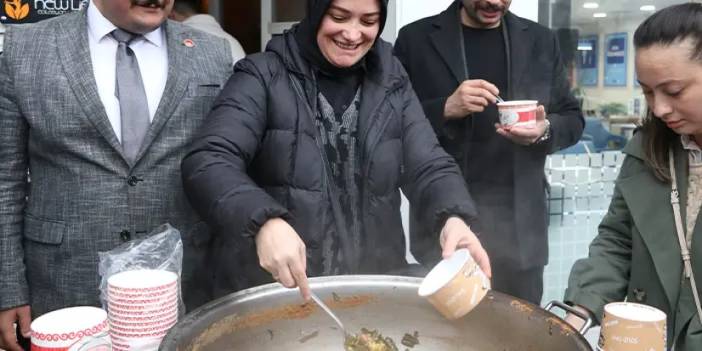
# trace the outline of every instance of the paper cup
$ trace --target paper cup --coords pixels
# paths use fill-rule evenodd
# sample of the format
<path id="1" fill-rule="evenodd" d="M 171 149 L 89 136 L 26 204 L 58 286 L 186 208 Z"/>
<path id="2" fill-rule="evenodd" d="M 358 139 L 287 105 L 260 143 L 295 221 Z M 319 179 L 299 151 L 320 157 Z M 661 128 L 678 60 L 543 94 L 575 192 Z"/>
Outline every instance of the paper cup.
<path id="1" fill-rule="evenodd" d="M 109 314 L 110 319 L 137 320 L 146 320 L 163 316 L 169 315 L 178 314 L 178 304 L 173 304 L 175 305 L 165 307 L 160 309 L 152 310 L 143 310 L 135 311 L 114 309 L 110 309 Z"/>
<path id="2" fill-rule="evenodd" d="M 115 338 L 113 344 L 113 350 L 117 351 L 122 350 L 156 350 L 159 346 L 163 337 L 157 337 L 155 338 L 126 339 L 119 338 Z"/>
<path id="3" fill-rule="evenodd" d="M 604 309 L 604 314 L 601 326 L 600 338 L 598 342 L 597 351 L 666 351 L 666 313 L 650 306 L 626 302 L 607 304 Z"/>
<path id="4" fill-rule="evenodd" d="M 45 314 L 34 320 L 31 324 L 31 351 L 38 351 L 50 350 L 55 351 L 71 351 L 84 349 L 88 346 L 97 349 L 104 347 L 109 347 L 109 327 L 106 312 L 99 308 L 82 306 L 62 309 Z"/>
<path id="5" fill-rule="evenodd" d="M 121 333 L 127 335 L 136 334 L 140 334 L 146 332 L 153 332 L 157 333 L 162 332 L 166 332 L 172 328 L 177 322 L 177 317 L 168 321 L 162 322 L 158 324 L 152 323 L 147 323 L 139 325 L 130 325 L 128 326 L 118 325 L 114 323 L 111 323 L 110 328 L 111 332 L 116 333 Z"/>
<path id="6" fill-rule="evenodd" d="M 171 294 L 158 297 L 137 299 L 129 298 L 120 298 L 112 296 L 108 296 L 108 302 L 114 304 L 118 305 L 139 306 L 143 306 L 160 305 L 168 303 L 177 302 L 177 294 L 175 291 Z"/>
<path id="7" fill-rule="evenodd" d="M 177 284 L 177 275 L 173 272 L 162 270 L 134 270 L 118 273 L 113 275 L 108 278 L 108 293 L 113 292 L 128 294 L 142 294 L 158 292 L 171 289 Z"/>
<path id="8" fill-rule="evenodd" d="M 135 293 L 127 293 L 114 290 L 108 289 L 108 298 L 131 299 L 145 299 L 162 297 L 177 293 L 178 290 L 176 284 L 171 287 L 163 290 L 159 290 L 151 292 Z"/>
<path id="9" fill-rule="evenodd" d="M 500 124 L 504 126 L 512 127 L 514 126 L 531 127 L 535 126 L 537 106 L 538 101 L 532 100 L 516 100 L 514 101 L 508 101 L 497 104 L 499 116 Z"/>
<path id="10" fill-rule="evenodd" d="M 467 314 L 483 299 L 490 287 L 490 282 L 466 249 L 459 249 L 449 258 L 443 260 L 432 269 L 422 282 L 418 292 L 419 296 L 425 297 L 440 313 L 448 319 L 457 319 Z"/>

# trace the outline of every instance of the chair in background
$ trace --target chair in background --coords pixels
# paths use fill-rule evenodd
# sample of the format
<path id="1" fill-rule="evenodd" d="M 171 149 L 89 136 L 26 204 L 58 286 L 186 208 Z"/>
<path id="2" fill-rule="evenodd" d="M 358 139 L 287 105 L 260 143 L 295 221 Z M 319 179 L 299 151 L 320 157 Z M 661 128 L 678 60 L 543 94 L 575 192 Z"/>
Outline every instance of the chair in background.
<path id="1" fill-rule="evenodd" d="M 627 141 L 623 136 L 612 134 L 606 129 L 601 120 L 595 117 L 586 117 L 582 140 L 590 140 L 595 148 L 591 151 L 599 153 L 605 150 L 618 150 L 623 148 Z"/>
<path id="2" fill-rule="evenodd" d="M 590 140 L 581 139 L 575 144 L 567 148 L 561 150 L 556 153 L 560 154 L 584 154 L 597 153 L 596 148 L 592 141 Z"/>

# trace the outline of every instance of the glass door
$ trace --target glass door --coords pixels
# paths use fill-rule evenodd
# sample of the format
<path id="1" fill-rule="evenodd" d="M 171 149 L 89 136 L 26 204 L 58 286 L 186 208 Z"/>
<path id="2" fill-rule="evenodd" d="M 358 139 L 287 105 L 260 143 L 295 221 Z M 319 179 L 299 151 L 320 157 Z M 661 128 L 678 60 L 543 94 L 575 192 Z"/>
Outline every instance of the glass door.
<path id="1" fill-rule="evenodd" d="M 261 7 L 261 50 L 263 51 L 268 41 L 275 35 L 279 35 L 303 18 L 305 14 L 306 0 L 262 0 Z"/>

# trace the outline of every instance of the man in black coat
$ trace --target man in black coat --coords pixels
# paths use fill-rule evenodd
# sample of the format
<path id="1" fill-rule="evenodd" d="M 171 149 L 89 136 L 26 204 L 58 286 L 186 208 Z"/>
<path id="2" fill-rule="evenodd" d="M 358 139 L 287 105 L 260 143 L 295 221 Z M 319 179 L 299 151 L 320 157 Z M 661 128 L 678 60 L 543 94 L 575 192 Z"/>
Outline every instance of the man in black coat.
<path id="1" fill-rule="evenodd" d="M 436 132 L 442 146 L 458 161 L 478 208 L 479 220 L 474 226 L 491 258 L 493 270 L 493 288 L 536 303 L 540 302 L 543 290 L 543 271 L 548 259 L 547 230 L 546 183 L 543 168 L 547 155 L 577 142 L 582 133 L 584 122 L 579 105 L 571 93 L 556 37 L 549 29 L 508 12 L 511 0 L 457 0 L 447 9 L 438 15 L 422 19 L 401 29 L 394 50 L 407 71 L 425 112 Z M 537 121 L 534 128 L 517 127 L 507 128 L 499 125 L 496 101 L 498 93 L 504 100 L 538 100 Z M 423 263 L 430 264 L 439 257 L 431 257 L 433 242 L 415 248 L 415 254 Z M 424 229 L 412 220 L 412 237 L 421 237 Z"/>

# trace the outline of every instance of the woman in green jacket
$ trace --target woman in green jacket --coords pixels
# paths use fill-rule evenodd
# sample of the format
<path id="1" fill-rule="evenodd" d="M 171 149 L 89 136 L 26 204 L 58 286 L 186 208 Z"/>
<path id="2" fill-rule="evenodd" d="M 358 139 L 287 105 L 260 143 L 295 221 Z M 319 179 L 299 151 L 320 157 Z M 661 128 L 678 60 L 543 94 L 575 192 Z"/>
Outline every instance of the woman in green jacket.
<path id="1" fill-rule="evenodd" d="M 578 261 L 573 267 L 565 297 L 566 301 L 589 313 L 599 322 L 605 304 L 625 300 L 654 306 L 668 315 L 668 347 L 680 351 L 702 350 L 702 324 L 693 286 L 702 292 L 702 227 L 698 215 L 702 201 L 702 52 L 702 3 L 685 3 L 660 10 L 641 24 L 634 35 L 637 75 L 648 105 L 649 113 L 642 126 L 624 150 L 626 157 L 618 178 L 609 210 L 599 227 L 599 233 L 590 246 L 589 257 Z M 680 224 L 677 229 L 673 206 L 674 182 L 678 189 Z M 689 251 L 691 275 L 687 273 L 682 251 Z M 576 318 L 569 316 L 568 320 L 577 326 Z"/>

